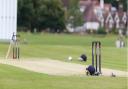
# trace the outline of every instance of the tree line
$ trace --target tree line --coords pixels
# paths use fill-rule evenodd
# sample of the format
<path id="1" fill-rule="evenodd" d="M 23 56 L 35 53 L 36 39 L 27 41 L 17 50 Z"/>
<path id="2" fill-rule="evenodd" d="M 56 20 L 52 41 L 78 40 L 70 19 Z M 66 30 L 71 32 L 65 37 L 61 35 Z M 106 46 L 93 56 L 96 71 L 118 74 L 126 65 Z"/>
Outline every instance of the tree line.
<path id="1" fill-rule="evenodd" d="M 57 32 L 61 32 L 66 28 L 66 24 L 69 23 L 73 23 L 75 27 L 76 26 L 80 26 L 83 22 L 83 19 L 82 14 L 79 9 L 79 0 L 66 0 L 68 1 L 68 5 L 66 10 L 64 4 L 62 1 L 63 0 L 18 0 L 18 30 L 26 31 L 30 30 L 28 31 L 34 32 L 35 30 L 39 32 L 44 31 Z M 74 20 L 71 19 L 69 18 L 73 16 Z"/>
<path id="2" fill-rule="evenodd" d="M 70 22 L 74 24 L 74 26 L 79 26 L 83 24 L 83 14 L 80 12 L 79 7 L 79 0 L 67 0 L 68 2 L 68 6 L 66 10 L 63 5 L 62 0 L 18 0 L 18 30 L 27 31 L 29 31 L 28 30 L 32 32 L 36 31 L 40 32 L 41 31 L 60 32 L 64 30 L 66 27 L 66 23 L 68 23 Z M 111 3 L 118 8 L 118 3 L 114 1 L 117 1 L 115 0 L 105 0 L 105 3 Z M 122 2 L 125 8 L 124 9 L 125 11 L 127 8 L 127 0 L 120 0 L 121 4 Z M 73 17 L 72 19 L 70 18 Z"/>
<path id="3" fill-rule="evenodd" d="M 128 0 L 104 0 L 106 4 L 107 3 L 111 3 L 112 5 L 113 6 L 117 8 L 118 9 L 119 8 L 119 4 L 123 4 L 123 8 L 124 6 L 123 10 L 126 11 L 127 11 L 127 8 Z"/>
<path id="4" fill-rule="evenodd" d="M 31 31 L 32 32 L 34 32 L 35 28 L 38 31 L 47 30 L 45 29 L 50 29 L 50 31 L 57 31 L 65 29 L 65 16 L 63 7 L 61 2 L 59 1 L 61 0 L 18 0 L 18 27 L 22 27 L 23 29 L 23 27 Z"/>

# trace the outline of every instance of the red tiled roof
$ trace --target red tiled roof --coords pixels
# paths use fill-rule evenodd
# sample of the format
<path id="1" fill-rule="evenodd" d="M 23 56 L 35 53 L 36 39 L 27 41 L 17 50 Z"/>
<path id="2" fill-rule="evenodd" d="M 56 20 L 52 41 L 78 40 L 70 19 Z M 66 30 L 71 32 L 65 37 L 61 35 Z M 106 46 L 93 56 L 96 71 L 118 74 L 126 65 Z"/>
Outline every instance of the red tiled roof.
<path id="1" fill-rule="evenodd" d="M 89 6 L 88 9 L 87 7 L 84 13 L 84 18 L 85 22 L 97 22 L 98 20 L 98 19 L 94 12 L 93 6 Z"/>

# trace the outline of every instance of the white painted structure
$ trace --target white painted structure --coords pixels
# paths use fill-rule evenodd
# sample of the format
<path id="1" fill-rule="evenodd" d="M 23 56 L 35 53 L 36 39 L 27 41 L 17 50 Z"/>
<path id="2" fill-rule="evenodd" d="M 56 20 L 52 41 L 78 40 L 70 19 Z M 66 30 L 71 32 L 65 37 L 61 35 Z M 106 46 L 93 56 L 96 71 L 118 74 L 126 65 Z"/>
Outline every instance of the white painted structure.
<path id="1" fill-rule="evenodd" d="M 103 11 L 104 8 L 104 0 L 100 0 L 100 6 Z"/>
<path id="2" fill-rule="evenodd" d="M 97 31 L 100 26 L 101 25 L 97 22 L 87 22 L 84 24 L 84 28 L 85 26 L 87 30 L 96 30 Z"/>
<path id="3" fill-rule="evenodd" d="M 16 31 L 17 27 L 17 0 L 0 0 L 0 40 L 10 40 L 14 32 L 16 35 L 17 29 Z"/>

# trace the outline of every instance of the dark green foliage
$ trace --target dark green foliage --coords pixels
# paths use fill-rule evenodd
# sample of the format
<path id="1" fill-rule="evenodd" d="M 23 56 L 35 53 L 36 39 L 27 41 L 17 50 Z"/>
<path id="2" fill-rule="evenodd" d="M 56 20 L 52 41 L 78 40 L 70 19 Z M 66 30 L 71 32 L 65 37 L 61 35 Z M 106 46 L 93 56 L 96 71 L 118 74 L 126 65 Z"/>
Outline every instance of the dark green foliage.
<path id="1" fill-rule="evenodd" d="M 127 10 L 127 6 L 128 2 L 127 0 L 104 0 L 106 4 L 107 3 L 111 3 L 112 5 L 113 6 L 117 8 L 118 10 L 119 4 L 123 4 L 123 7 L 125 8 L 123 8 L 125 12 Z"/>
<path id="2" fill-rule="evenodd" d="M 65 27 L 65 22 L 64 11 L 61 6 L 59 1 L 57 0 L 51 0 L 53 1 L 49 0 L 44 0 L 44 5 L 45 6 L 41 7 L 41 12 L 39 17 L 41 18 L 39 18 L 40 26 L 39 27 L 43 28 L 47 28 L 47 27 L 51 29 L 51 31 L 56 32 L 58 30 L 63 30 Z"/>
<path id="3" fill-rule="evenodd" d="M 34 15 L 33 2 L 32 4 L 31 0 L 19 0 L 18 5 L 18 25 L 25 26 L 29 28 L 31 28 L 31 25 L 32 19 Z"/>
<path id="4" fill-rule="evenodd" d="M 97 32 L 99 34 L 104 34 L 105 36 L 106 32 L 105 29 L 102 27 L 100 27 Z"/>
<path id="5" fill-rule="evenodd" d="M 122 0 L 123 5 L 124 7 L 124 11 L 127 11 L 128 9 L 127 4 L 128 6 L 128 0 Z"/>
<path id="6" fill-rule="evenodd" d="M 69 2 L 68 15 L 68 21 L 70 17 L 73 16 L 74 18 L 73 19 L 73 23 L 74 27 L 80 26 L 83 25 L 84 22 L 83 17 L 83 13 L 81 11 L 80 13 L 79 0 L 70 0 Z"/>
<path id="7" fill-rule="evenodd" d="M 41 29 L 45 29 L 49 28 L 55 30 L 53 31 L 59 30 L 63 30 L 65 28 L 65 24 L 64 21 L 65 23 L 64 10 L 62 8 L 61 2 L 58 0 L 18 0 L 18 26 L 22 26 L 26 27 L 32 31 L 33 32 L 35 28 L 39 31 L 43 30 Z"/>

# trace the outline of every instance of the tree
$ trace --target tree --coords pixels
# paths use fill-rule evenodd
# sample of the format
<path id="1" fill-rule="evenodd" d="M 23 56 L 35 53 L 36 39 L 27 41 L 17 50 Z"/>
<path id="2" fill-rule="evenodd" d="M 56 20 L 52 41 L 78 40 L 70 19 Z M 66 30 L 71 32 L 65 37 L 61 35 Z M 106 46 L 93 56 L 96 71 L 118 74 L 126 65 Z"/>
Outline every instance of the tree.
<path id="1" fill-rule="evenodd" d="M 31 23 L 34 15 L 34 11 L 33 4 L 31 1 L 32 0 L 19 0 L 18 5 L 18 25 L 20 26 L 24 26 L 29 28 L 30 30 L 32 26 L 32 24 Z"/>
<path id="2" fill-rule="evenodd" d="M 127 11 L 128 0 L 121 0 L 121 2 L 122 2 L 124 7 L 124 11 Z"/>
<path id="3" fill-rule="evenodd" d="M 43 1 L 44 5 L 45 6 L 41 7 L 40 19 L 39 18 L 40 22 L 41 25 L 43 25 L 39 27 L 43 28 L 47 28 L 47 27 L 51 29 L 52 31 L 56 32 L 58 29 L 59 31 L 64 29 L 65 28 L 65 24 L 64 9 L 63 11 L 62 6 L 61 2 L 60 2 L 57 0 L 45 0 Z"/>
<path id="4" fill-rule="evenodd" d="M 80 11 L 79 2 L 79 0 L 71 0 L 69 1 L 68 14 L 68 20 L 71 20 L 69 18 L 73 16 L 73 24 L 75 27 L 78 26 L 82 25 L 84 21 L 83 19 L 83 15 Z"/>
<path id="5" fill-rule="evenodd" d="M 127 0 L 104 0 L 106 4 L 107 3 L 110 3 L 115 7 L 118 9 L 120 3 L 122 3 L 124 7 L 125 8 L 123 8 L 125 12 L 127 9 L 127 4 L 128 4 Z"/>
<path id="6" fill-rule="evenodd" d="M 48 28 L 53 29 L 55 31 L 59 30 L 63 30 L 65 28 L 65 24 L 64 11 L 62 8 L 62 5 L 60 1 L 58 0 L 18 0 L 18 6 L 19 4 L 18 11 L 18 26 L 23 26 L 28 28 L 33 32 L 35 27 L 36 29 L 37 27 L 38 31 L 41 31 L 41 29 Z"/>

